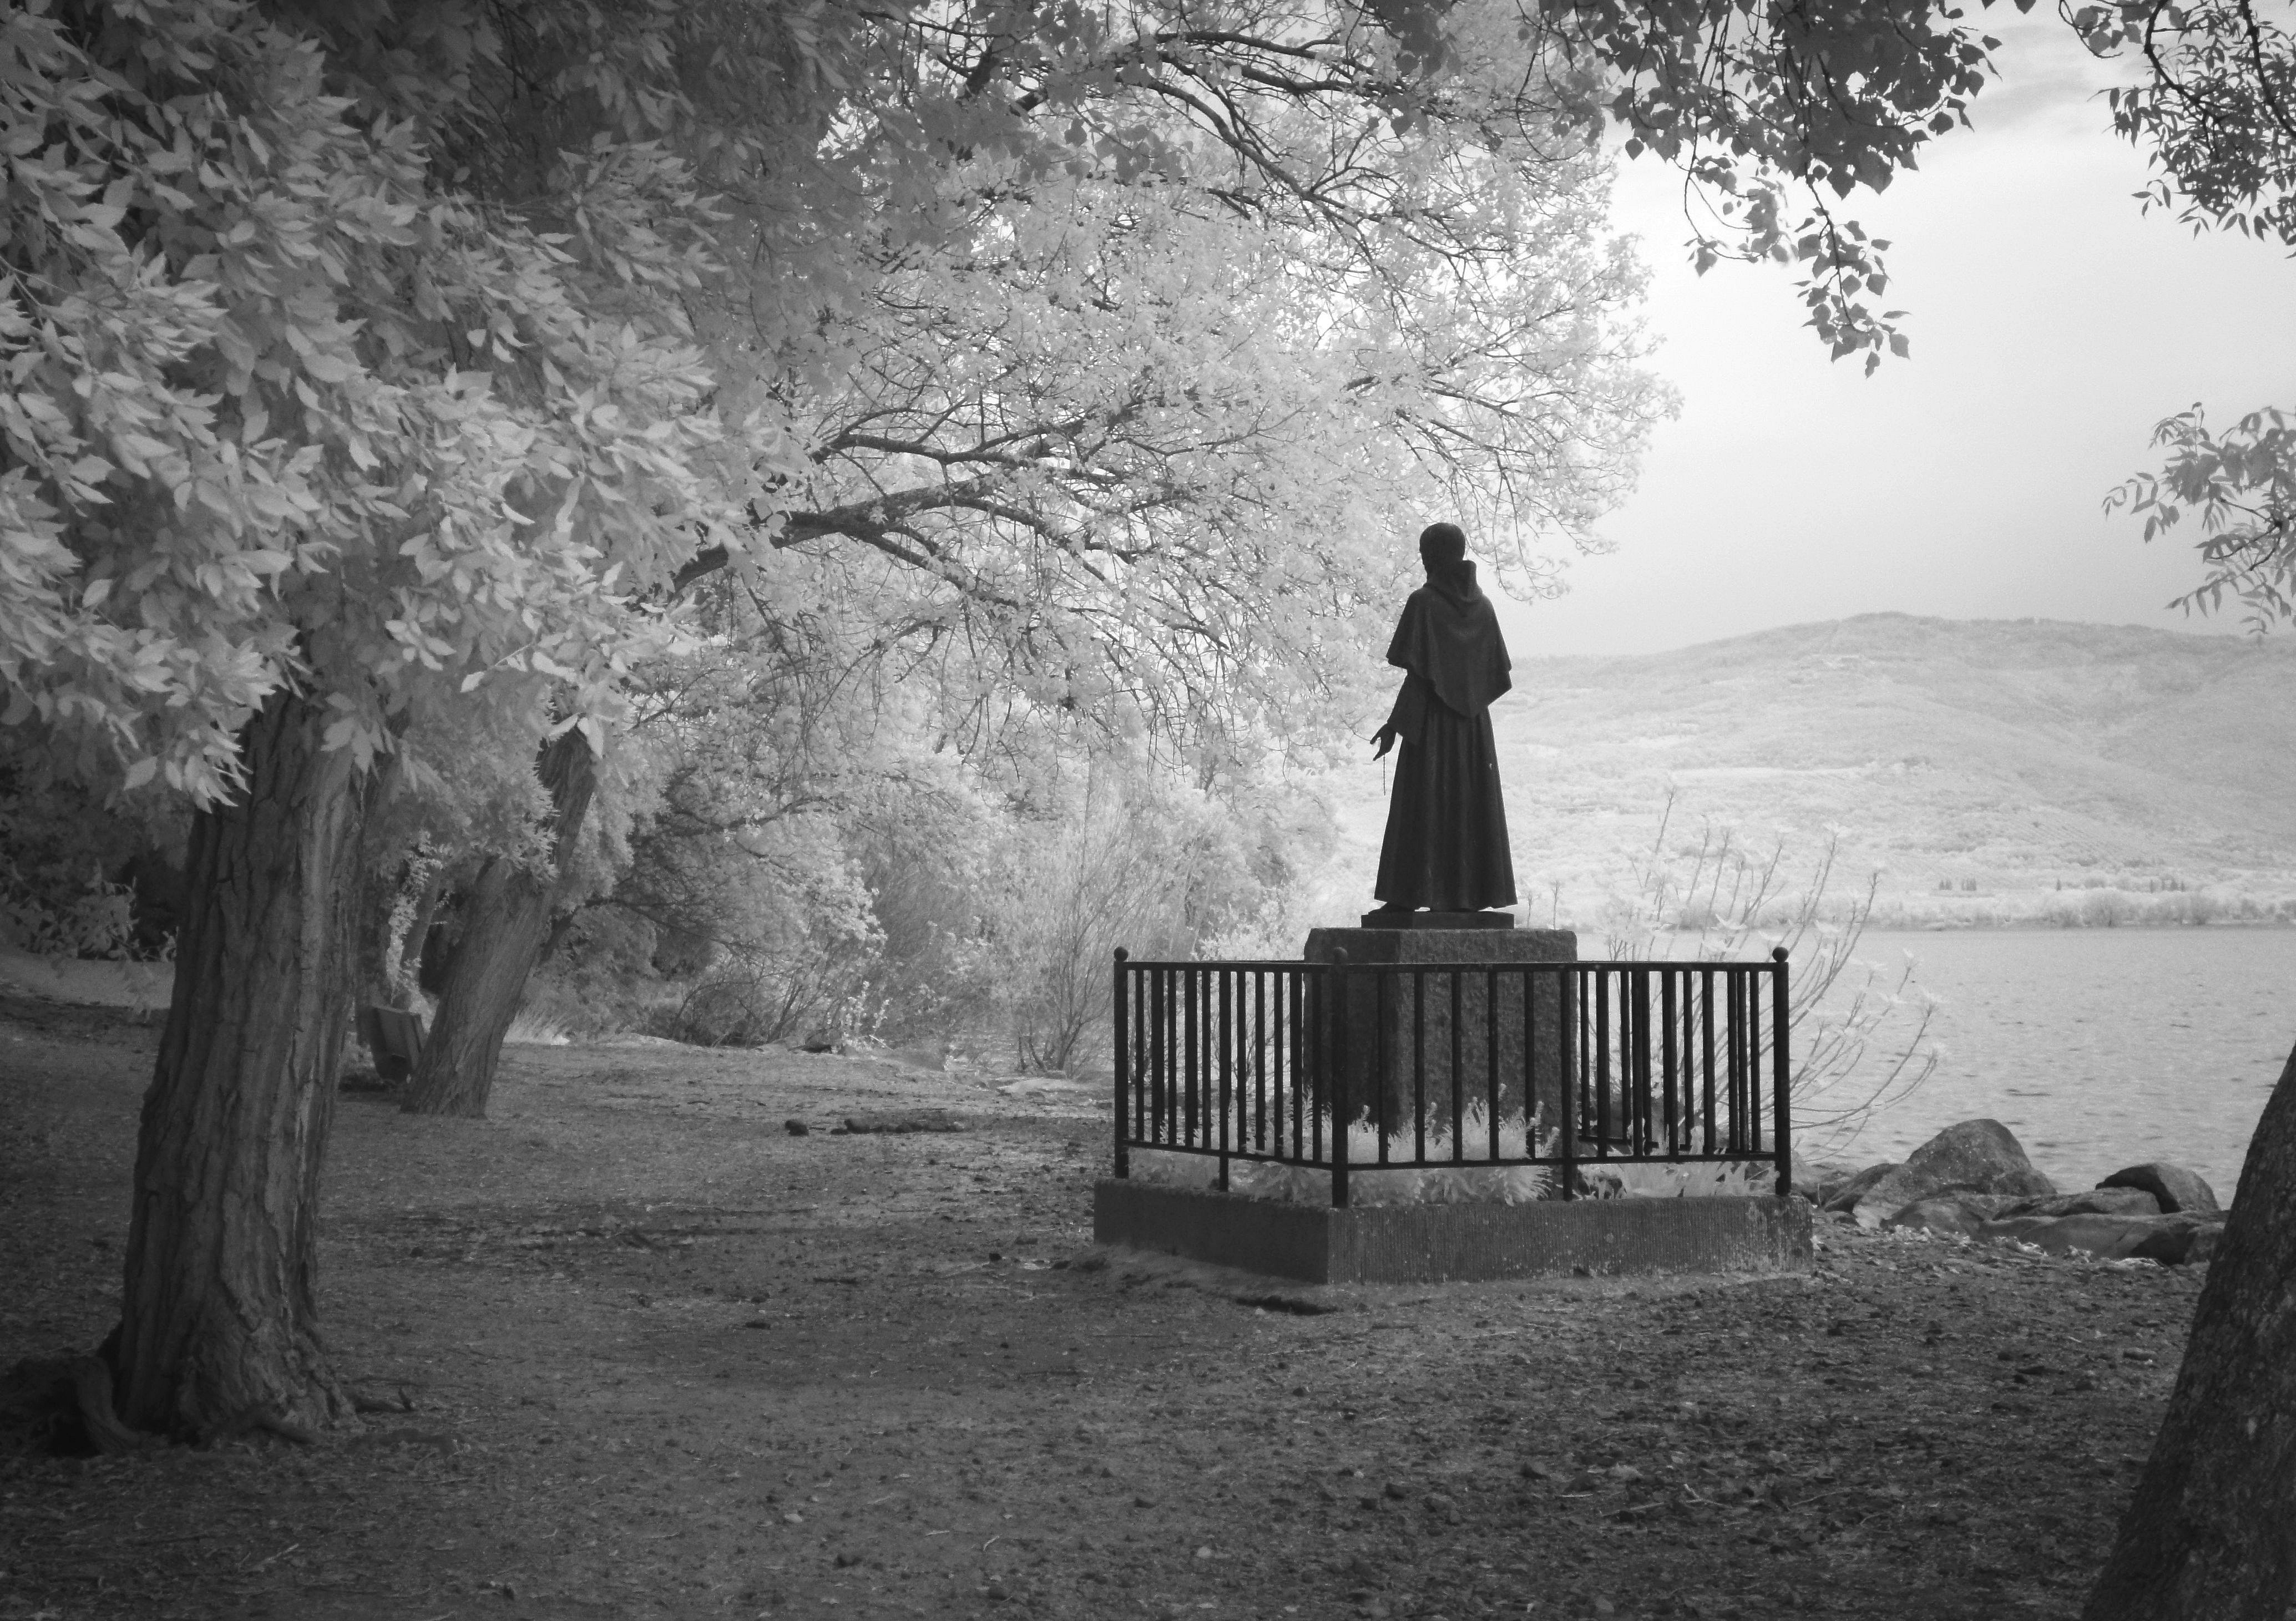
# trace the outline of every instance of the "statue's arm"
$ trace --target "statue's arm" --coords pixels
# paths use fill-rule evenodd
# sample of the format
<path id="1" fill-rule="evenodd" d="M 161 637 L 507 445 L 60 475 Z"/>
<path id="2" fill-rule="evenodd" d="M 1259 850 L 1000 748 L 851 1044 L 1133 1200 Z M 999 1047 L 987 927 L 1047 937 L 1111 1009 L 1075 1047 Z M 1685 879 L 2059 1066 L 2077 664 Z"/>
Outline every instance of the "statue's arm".
<path id="1" fill-rule="evenodd" d="M 1415 741 L 1421 736 L 1431 685 L 1423 676 L 1414 672 L 1407 674 L 1388 719 L 1372 739 L 1375 746 L 1374 758 L 1383 757 L 1397 741 Z"/>

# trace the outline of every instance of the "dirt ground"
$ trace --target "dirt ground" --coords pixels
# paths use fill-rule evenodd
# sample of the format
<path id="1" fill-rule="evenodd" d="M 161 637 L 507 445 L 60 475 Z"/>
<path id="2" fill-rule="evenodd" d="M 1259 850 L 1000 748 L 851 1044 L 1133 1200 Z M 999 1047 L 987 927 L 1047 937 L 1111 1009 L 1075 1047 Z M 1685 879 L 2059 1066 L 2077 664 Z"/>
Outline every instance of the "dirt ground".
<path id="1" fill-rule="evenodd" d="M 1107 1162 L 1106 1115 L 1086 1101 L 1011 1098 L 983 1081 L 827 1056 L 594 1045 L 512 1048 L 485 1122 L 407 1118 L 386 1100 L 343 1098 L 328 1172 L 323 1282 L 326 1328 L 341 1368 L 379 1412 L 309 1448 L 267 1441 L 113 1460 L 0 1457 L 0 1617 L 371 1618 L 747 1617 L 2070 1617 L 2097 1567 L 2161 1414 L 2201 1279 L 2196 1272 L 2059 1261 L 1827 1226 L 1812 1275 L 1316 1289 L 1090 1247 L 1090 1185 Z M 129 1014 L 69 1009 L 0 1000 L 0 1364 L 96 1343 L 113 1321 L 136 1107 L 156 1033 Z M 908 1102 L 955 1107 L 970 1127 L 958 1134 L 830 1135 L 840 1114 Z"/>

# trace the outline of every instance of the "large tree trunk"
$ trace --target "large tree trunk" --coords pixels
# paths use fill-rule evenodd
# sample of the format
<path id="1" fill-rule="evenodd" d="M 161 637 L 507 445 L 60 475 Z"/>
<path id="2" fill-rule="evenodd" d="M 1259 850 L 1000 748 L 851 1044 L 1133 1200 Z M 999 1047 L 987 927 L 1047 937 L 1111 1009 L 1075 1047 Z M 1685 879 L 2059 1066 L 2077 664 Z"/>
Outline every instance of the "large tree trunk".
<path id="1" fill-rule="evenodd" d="M 240 740 L 248 781 L 240 802 L 194 818 L 170 1012 L 141 1118 L 121 1321 L 109 1347 L 119 1414 L 138 1430 L 206 1436 L 253 1427 L 303 1429 L 337 1416 L 342 1401 L 316 1330 L 315 1256 L 318 1185 L 345 1033 L 362 800 L 348 750 L 323 751 L 325 708 L 283 693 L 270 700 Z"/>
<path id="2" fill-rule="evenodd" d="M 2296 1594 L 2296 1073 L 2293 1051 L 2250 1144 L 2232 1212 L 2199 1300 L 2181 1371 L 2151 1458 L 2083 1621 L 2282 1621 Z"/>
<path id="3" fill-rule="evenodd" d="M 537 768 L 554 806 L 552 866 L 544 874 L 501 856 L 488 858 L 463 901 L 463 926 L 447 967 L 434 1027 L 426 1037 L 402 1107 L 405 1112 L 483 1117 L 503 1042 L 547 937 L 555 899 L 572 861 L 594 787 L 594 760 L 579 730 L 570 729 L 543 749 Z"/>

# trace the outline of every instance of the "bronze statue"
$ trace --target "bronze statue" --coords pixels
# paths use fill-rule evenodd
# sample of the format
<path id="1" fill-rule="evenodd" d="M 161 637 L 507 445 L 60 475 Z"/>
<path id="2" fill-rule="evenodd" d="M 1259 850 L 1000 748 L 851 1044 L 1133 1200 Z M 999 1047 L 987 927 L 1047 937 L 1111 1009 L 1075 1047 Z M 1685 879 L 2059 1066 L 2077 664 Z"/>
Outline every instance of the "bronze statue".
<path id="1" fill-rule="evenodd" d="M 1476 584 L 1474 564 L 1464 560 L 1465 536 L 1456 525 L 1438 522 L 1422 532 L 1419 544 L 1429 580 L 1408 597 L 1386 657 L 1407 673 L 1392 713 L 1374 738 L 1376 759 L 1401 740 L 1374 896 L 1390 913 L 1417 909 L 1463 913 L 1512 905 L 1517 898 L 1488 704 L 1511 688 L 1510 662 L 1493 607 Z"/>

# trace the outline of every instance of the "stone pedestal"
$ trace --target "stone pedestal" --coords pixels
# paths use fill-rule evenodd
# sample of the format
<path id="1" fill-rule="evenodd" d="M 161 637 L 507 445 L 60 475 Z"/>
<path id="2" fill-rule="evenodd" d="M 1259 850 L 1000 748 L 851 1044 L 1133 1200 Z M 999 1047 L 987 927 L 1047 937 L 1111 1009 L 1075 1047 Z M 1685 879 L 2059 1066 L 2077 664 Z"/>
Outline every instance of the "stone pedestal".
<path id="1" fill-rule="evenodd" d="M 1454 1103 L 1454 1010 L 1456 1006 L 1458 1101 L 1468 1109 L 1490 1100 L 1492 1015 L 1496 1013 L 1497 1095 L 1501 1118 L 1523 1111 L 1527 1090 L 1541 1122 L 1559 1120 L 1562 1098 L 1573 1062 L 1556 974 L 1532 975 L 1530 1016 L 1526 1023 L 1522 976 L 1500 969 L 1494 989 L 1485 973 L 1445 971 L 1452 964 L 1565 962 L 1577 960 L 1575 933 L 1481 926 L 1456 929 L 1383 927 L 1312 929 L 1303 956 L 1311 962 L 1345 962 L 1350 970 L 1339 978 L 1336 1076 L 1347 1117 L 1381 1119 L 1390 1133 L 1405 1133 L 1406 1156 L 1415 1114 L 1431 1139 L 1451 1128 Z"/>

